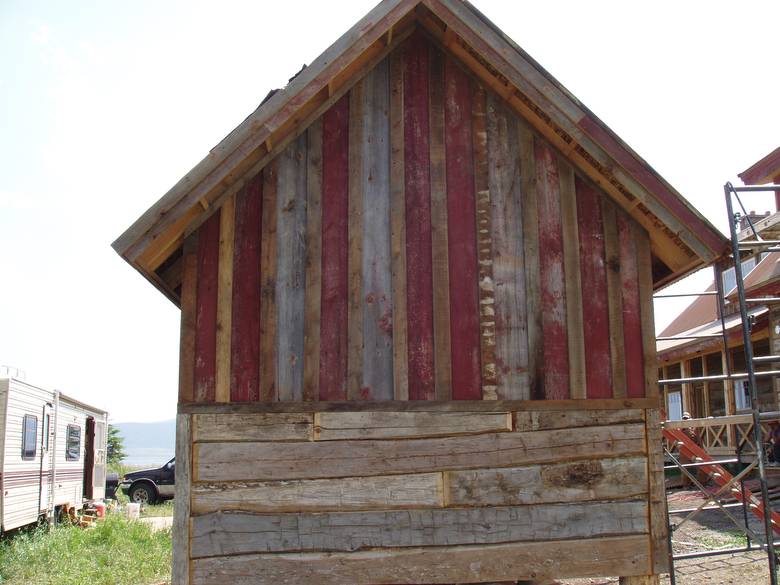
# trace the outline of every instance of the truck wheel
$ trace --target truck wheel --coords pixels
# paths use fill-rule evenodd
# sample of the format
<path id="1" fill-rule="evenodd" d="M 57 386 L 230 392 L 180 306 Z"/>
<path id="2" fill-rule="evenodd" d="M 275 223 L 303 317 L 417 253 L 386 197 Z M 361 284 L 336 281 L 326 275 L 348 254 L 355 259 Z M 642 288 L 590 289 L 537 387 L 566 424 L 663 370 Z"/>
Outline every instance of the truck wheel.
<path id="1" fill-rule="evenodd" d="M 155 488 L 148 483 L 143 482 L 132 486 L 128 495 L 131 502 L 142 504 L 154 504 L 157 498 L 157 494 Z"/>

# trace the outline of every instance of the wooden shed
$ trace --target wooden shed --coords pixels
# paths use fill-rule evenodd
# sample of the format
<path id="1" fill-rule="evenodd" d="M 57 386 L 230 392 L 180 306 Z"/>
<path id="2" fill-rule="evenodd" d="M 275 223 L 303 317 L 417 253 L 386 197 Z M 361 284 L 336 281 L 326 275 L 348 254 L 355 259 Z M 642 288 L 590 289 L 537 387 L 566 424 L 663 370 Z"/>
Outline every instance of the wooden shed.
<path id="1" fill-rule="evenodd" d="M 652 583 L 668 564 L 652 307 L 652 290 L 720 257 L 728 243 L 697 211 L 572 95 L 472 6 L 459 0 L 385 0 L 292 80 L 268 99 L 113 244 L 117 251 L 182 309 L 176 496 L 174 582 L 190 584 L 369 584 L 476 583 L 593 575 L 623 576 L 628 583 Z"/>

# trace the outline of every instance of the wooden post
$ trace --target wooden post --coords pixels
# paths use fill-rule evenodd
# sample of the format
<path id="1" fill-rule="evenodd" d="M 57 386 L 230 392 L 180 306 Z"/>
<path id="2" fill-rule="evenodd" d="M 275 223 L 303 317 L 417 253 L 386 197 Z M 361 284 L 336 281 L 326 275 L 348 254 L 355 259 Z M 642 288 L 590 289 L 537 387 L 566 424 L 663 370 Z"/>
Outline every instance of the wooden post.
<path id="1" fill-rule="evenodd" d="M 173 542 L 172 584 L 177 585 L 189 585 L 190 581 L 190 501 L 192 437 L 191 426 L 191 414 L 177 414 L 176 437 L 175 495 L 174 502 L 175 511 L 172 530 Z"/>
<path id="2" fill-rule="evenodd" d="M 694 419 L 697 413 L 695 413 L 693 408 L 694 404 L 692 397 L 692 385 L 689 383 L 682 383 L 682 398 L 683 412 L 689 412 Z M 687 360 L 682 360 L 680 363 L 680 374 L 683 379 L 690 376 L 690 367 Z"/>
<path id="3" fill-rule="evenodd" d="M 726 412 L 726 416 L 736 414 L 735 400 L 732 380 L 727 379 L 724 383 L 724 396 Z M 722 372 L 725 373 L 731 371 L 729 362 L 730 356 L 726 353 L 725 349 L 721 350 L 722 368 Z M 736 447 L 736 432 L 734 426 L 730 424 L 727 431 L 728 435 L 728 445 Z"/>

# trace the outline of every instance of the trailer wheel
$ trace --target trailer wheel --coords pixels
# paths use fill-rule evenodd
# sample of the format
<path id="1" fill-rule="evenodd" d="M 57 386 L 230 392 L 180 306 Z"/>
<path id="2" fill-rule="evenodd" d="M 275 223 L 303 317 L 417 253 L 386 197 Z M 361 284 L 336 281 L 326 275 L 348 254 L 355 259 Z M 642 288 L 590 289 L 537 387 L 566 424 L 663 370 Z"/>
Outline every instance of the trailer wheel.
<path id="1" fill-rule="evenodd" d="M 145 504 L 154 504 L 157 499 L 157 493 L 155 488 L 147 482 L 142 482 L 132 486 L 128 494 L 130 501 L 134 503 Z"/>

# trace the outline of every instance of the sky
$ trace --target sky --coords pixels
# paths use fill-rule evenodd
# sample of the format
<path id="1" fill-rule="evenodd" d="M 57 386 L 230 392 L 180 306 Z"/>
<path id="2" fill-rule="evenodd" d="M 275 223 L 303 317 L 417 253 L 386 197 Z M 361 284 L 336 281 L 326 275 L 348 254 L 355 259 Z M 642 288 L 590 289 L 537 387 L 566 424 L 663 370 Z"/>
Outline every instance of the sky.
<path id="1" fill-rule="evenodd" d="M 372 1 L 216 2 L 137 0 L 130 2 L 0 0 L 0 363 L 21 369 L 30 383 L 56 388 L 109 411 L 113 422 L 165 420 L 175 415 L 178 371 L 179 310 L 114 253 L 109 244 L 253 110 L 271 88 L 280 87 L 373 7 Z M 778 46 L 771 24 L 780 22 L 780 1 L 711 1 L 599 2 L 474 0 L 474 4 L 590 108 L 721 230 L 727 231 L 722 185 L 780 145 Z M 657 302 L 657 328 L 666 325 L 686 302 Z M 703 271 L 676 289 L 699 290 L 711 276 Z M 775 210 L 768 196 L 752 196 L 749 209 Z"/>

